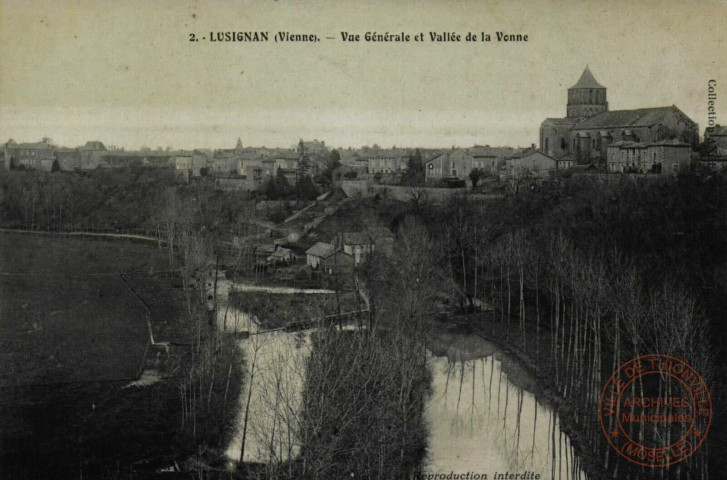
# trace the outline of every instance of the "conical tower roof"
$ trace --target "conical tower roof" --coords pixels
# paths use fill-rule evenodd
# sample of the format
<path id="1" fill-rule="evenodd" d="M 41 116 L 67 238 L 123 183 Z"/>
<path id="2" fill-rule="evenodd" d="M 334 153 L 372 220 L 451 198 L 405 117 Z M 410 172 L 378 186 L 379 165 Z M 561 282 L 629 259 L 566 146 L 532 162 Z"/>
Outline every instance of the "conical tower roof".
<path id="1" fill-rule="evenodd" d="M 238 138 L 236 146 L 236 150 L 242 150 L 243 148 L 243 147 L 240 136 Z"/>
<path id="2" fill-rule="evenodd" d="M 605 87 L 599 84 L 595 79 L 588 66 L 587 66 L 583 72 L 580 78 L 576 84 L 569 89 L 581 89 L 579 88 L 588 89 L 605 89 Z"/>

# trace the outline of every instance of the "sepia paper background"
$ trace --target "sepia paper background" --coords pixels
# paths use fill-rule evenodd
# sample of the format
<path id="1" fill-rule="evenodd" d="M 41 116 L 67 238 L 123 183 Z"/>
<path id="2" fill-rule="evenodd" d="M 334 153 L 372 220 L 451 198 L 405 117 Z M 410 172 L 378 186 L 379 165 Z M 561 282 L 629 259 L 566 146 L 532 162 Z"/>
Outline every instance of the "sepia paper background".
<path id="1" fill-rule="evenodd" d="M 588 64 L 599 82 L 607 87 L 610 110 L 675 104 L 703 128 L 706 124 L 707 80 L 717 79 L 719 119 L 727 109 L 727 1 L 521 1 L 488 2 L 402 1 L 397 2 L 181 1 L 1 0 L 0 5 L 0 138 L 34 142 L 47 135 L 60 145 L 75 146 L 92 139 L 128 148 L 167 146 L 183 148 L 231 146 L 239 135 L 245 145 L 292 146 L 299 138 L 322 139 L 334 147 L 377 143 L 383 146 L 528 145 L 537 141 L 539 124 L 544 118 L 564 116 L 566 92 Z M 474 43 L 344 44 L 340 31 L 363 34 L 368 31 L 385 32 L 503 32 L 529 34 L 528 43 Z M 256 31 L 315 33 L 324 39 L 319 44 L 231 43 L 189 42 L 189 32 L 207 36 L 210 31 Z"/>

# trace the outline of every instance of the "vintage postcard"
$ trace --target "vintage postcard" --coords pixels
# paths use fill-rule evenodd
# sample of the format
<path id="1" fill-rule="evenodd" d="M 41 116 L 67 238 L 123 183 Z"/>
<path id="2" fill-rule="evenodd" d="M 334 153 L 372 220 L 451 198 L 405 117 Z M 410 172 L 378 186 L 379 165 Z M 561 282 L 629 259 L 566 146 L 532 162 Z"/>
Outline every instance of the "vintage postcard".
<path id="1" fill-rule="evenodd" d="M 727 248 L 727 1 L 525 0 L 502 1 L 145 0 L 0 0 L 0 479 L 377 479 L 477 480 L 720 479 L 727 469 Z"/>

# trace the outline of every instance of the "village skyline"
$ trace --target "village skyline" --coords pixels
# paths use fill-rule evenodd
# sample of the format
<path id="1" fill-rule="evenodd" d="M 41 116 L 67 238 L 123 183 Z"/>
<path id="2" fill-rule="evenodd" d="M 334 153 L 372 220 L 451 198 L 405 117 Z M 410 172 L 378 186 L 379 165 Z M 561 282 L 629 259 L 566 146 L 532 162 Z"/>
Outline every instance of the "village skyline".
<path id="1" fill-rule="evenodd" d="M 144 144 L 137 147 L 107 142 L 104 138 L 96 137 L 91 137 L 74 144 L 57 140 L 57 137 L 51 134 L 46 134 L 36 138 L 17 138 L 6 135 L 0 138 L 0 144 L 4 145 L 10 141 L 20 144 L 34 144 L 46 143 L 50 146 L 63 149 L 78 149 L 90 142 L 101 142 L 107 150 L 123 152 L 178 152 L 183 151 L 188 152 L 193 151 L 212 152 L 218 150 L 232 150 L 235 146 L 235 138 L 227 139 L 221 144 L 212 144 L 193 146 L 189 148 L 179 148 L 175 145 L 168 145 Z M 243 149 L 278 150 L 296 150 L 300 140 L 324 143 L 329 151 L 335 150 L 341 152 L 349 151 L 384 150 L 435 150 L 464 149 L 478 147 L 489 147 L 498 148 L 502 147 L 531 148 L 538 145 L 535 141 L 520 145 L 509 145 L 494 143 L 486 143 L 480 142 L 467 145 L 453 144 L 446 144 L 426 146 L 414 145 L 410 146 L 393 144 L 389 145 L 375 142 L 375 141 L 359 145 L 330 145 L 325 138 L 299 138 L 294 142 L 286 144 L 270 144 L 266 145 L 254 142 L 248 143 L 243 142 Z M 244 137 L 238 135 L 236 139 L 244 141 Z"/>

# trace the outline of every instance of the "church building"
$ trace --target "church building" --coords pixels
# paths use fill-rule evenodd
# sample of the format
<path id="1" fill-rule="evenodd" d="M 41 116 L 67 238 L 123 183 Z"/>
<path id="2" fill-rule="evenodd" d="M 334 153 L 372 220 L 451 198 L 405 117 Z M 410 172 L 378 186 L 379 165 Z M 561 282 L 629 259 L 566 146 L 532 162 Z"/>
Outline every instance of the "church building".
<path id="1" fill-rule="evenodd" d="M 606 88 L 598 83 L 587 66 L 577 83 L 568 90 L 566 118 L 548 118 L 542 122 L 540 130 L 540 151 L 558 160 L 571 160 L 575 164 L 587 164 L 606 165 L 608 146 L 620 141 L 648 143 L 675 140 L 697 147 L 699 139 L 698 125 L 675 106 L 609 111 Z"/>

